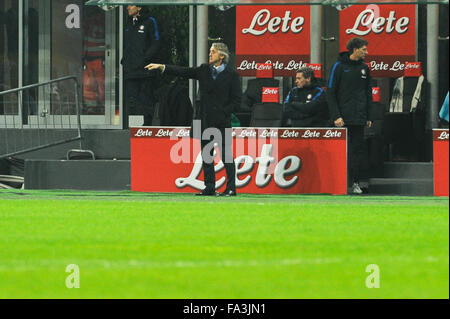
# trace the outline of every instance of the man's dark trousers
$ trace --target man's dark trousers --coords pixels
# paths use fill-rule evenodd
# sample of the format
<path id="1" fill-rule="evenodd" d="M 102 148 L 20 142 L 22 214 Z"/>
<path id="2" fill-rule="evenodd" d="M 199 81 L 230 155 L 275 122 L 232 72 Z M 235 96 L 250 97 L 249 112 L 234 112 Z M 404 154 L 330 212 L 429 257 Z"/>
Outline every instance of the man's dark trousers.
<path id="1" fill-rule="evenodd" d="M 347 126 L 348 138 L 348 159 L 349 179 L 350 187 L 354 182 L 359 183 L 360 179 L 360 174 L 361 166 L 364 154 L 364 146 L 365 148 L 364 139 L 364 126 L 358 125 L 351 125 Z"/>
<path id="2" fill-rule="evenodd" d="M 154 103 L 153 82 L 152 78 L 135 78 L 131 79 L 127 79 L 125 82 L 125 124 L 128 128 L 128 115 L 144 115 L 144 126 L 148 126 L 152 124 L 152 119 L 154 111 Z"/>
<path id="3" fill-rule="evenodd" d="M 225 167 L 227 178 L 227 183 L 226 190 L 236 191 L 235 181 L 236 177 L 236 172 L 235 163 L 232 154 L 232 146 L 231 129 L 220 128 L 221 136 L 221 143 L 219 143 L 220 153 L 223 162 Z M 208 161 L 208 159 L 213 159 L 214 148 L 204 148 L 213 140 L 212 136 L 211 139 L 207 140 L 202 139 L 201 143 L 202 155 L 202 166 L 204 174 L 205 190 L 207 192 L 215 192 L 215 185 L 216 181 L 215 176 L 214 161 Z M 225 138 L 227 132 L 229 136 L 230 135 L 228 139 Z"/>

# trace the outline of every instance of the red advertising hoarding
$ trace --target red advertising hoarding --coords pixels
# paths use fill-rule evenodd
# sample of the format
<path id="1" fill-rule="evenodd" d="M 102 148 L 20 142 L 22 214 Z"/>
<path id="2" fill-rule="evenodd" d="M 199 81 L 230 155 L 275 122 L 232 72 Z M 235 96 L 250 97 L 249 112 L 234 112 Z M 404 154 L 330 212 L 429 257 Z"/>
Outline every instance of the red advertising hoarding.
<path id="1" fill-rule="evenodd" d="M 409 63 L 405 63 L 405 67 L 404 76 L 407 77 L 419 77 L 422 75 L 422 71 L 421 62 L 407 62 Z"/>
<path id="2" fill-rule="evenodd" d="M 241 76 L 255 76 L 258 63 L 272 63 L 274 70 L 274 76 L 295 76 L 295 71 L 299 68 L 305 66 L 310 60 L 310 6 L 292 6 L 268 5 L 264 6 L 236 6 L 236 66 L 237 70 Z"/>
<path id="3" fill-rule="evenodd" d="M 434 160 L 434 196 L 449 196 L 449 129 L 443 130 L 435 129 L 437 130 L 433 130 L 433 138 Z"/>
<path id="4" fill-rule="evenodd" d="M 320 79 L 324 78 L 323 77 L 323 69 L 322 64 L 314 63 L 307 63 L 306 66 L 311 68 L 313 69 L 315 78 Z"/>
<path id="5" fill-rule="evenodd" d="M 271 129 L 233 129 L 233 149 L 237 170 L 236 185 L 238 193 L 269 194 L 289 194 L 314 193 L 347 194 L 347 184 L 346 129 Z M 194 193 L 204 188 L 199 140 L 189 138 L 189 128 L 143 128 L 130 128 L 131 140 L 131 190 L 143 192 Z M 226 176 L 224 166 L 217 154 L 215 166 L 216 174 L 216 189 L 224 192 Z"/>
<path id="6" fill-rule="evenodd" d="M 372 96 L 373 102 L 380 102 L 381 100 L 380 88 L 378 87 L 372 87 Z"/>
<path id="7" fill-rule="evenodd" d="M 272 78 L 274 77 L 273 68 L 272 64 L 270 63 L 259 63 L 257 64 L 256 77 L 259 78 Z"/>
<path id="8" fill-rule="evenodd" d="M 413 4 L 391 5 L 383 5 L 372 4 L 368 5 L 354 5 L 340 11 L 340 51 L 347 51 L 346 45 L 349 40 L 354 37 L 362 37 L 369 41 L 368 50 L 368 55 L 365 60 L 370 65 L 372 77 L 399 77 L 403 76 L 406 62 L 415 61 L 416 49 L 416 6 Z"/>
<path id="9" fill-rule="evenodd" d="M 279 88 L 277 87 L 263 87 L 262 90 L 262 102 L 265 103 L 271 103 L 269 102 L 275 103 L 279 103 L 280 101 L 280 95 Z"/>

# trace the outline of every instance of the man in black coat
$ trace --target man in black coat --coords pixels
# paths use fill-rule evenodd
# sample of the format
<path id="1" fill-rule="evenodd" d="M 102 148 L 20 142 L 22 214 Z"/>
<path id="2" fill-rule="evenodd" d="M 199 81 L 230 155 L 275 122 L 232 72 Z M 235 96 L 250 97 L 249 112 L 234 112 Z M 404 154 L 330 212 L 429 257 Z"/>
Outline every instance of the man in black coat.
<path id="1" fill-rule="evenodd" d="M 158 64 L 150 64 L 145 67 L 150 70 L 160 69 L 164 73 L 198 80 L 200 89 L 200 105 L 191 132 L 199 131 L 201 134 L 201 141 L 205 189 L 197 195 L 206 196 L 216 195 L 215 186 L 215 176 L 213 156 L 214 146 L 214 141 L 218 144 L 227 175 L 227 184 L 225 192 L 219 195 L 226 196 L 236 196 L 236 190 L 235 182 L 236 176 L 235 165 L 232 153 L 231 122 L 231 113 L 239 108 L 241 101 L 242 92 L 238 73 L 233 68 L 228 65 L 229 59 L 229 51 L 226 45 L 222 43 L 213 43 L 210 49 L 209 58 L 209 64 L 203 64 L 199 67 L 191 68 Z M 200 123 L 200 128 L 196 127 L 196 123 Z"/>
<path id="2" fill-rule="evenodd" d="M 124 125 L 128 128 L 128 115 L 144 115 L 144 125 L 151 125 L 152 118 L 154 111 L 154 102 L 155 72 L 149 72 L 143 68 L 152 61 L 156 61 L 160 45 L 160 39 L 158 27 L 155 19 L 151 16 L 146 8 L 133 5 L 127 6 L 128 14 L 128 18 L 124 33 L 124 49 L 122 63 L 124 69 L 125 91 Z"/>
<path id="3" fill-rule="evenodd" d="M 297 86 L 291 89 L 285 101 L 285 109 L 284 114 L 286 118 L 291 119 L 292 125 L 294 127 L 326 127 L 330 125 L 329 113 L 326 98 L 326 93 L 315 78 L 313 69 L 309 67 L 301 67 L 296 73 L 296 84 Z"/>
<path id="4" fill-rule="evenodd" d="M 370 75 L 370 70 L 364 60 L 368 52 L 367 49 L 368 42 L 364 39 L 355 37 L 351 39 L 347 44 L 348 52 L 341 52 L 338 60 L 334 65 L 331 73 L 327 93 L 330 116 L 336 127 L 347 127 L 348 139 L 349 180 L 352 185 L 352 193 L 361 195 L 362 191 L 359 184 L 361 163 L 363 158 L 364 146 L 364 128 L 367 124 L 369 128 L 372 124 L 368 117 L 369 108 L 372 103 L 372 91 Z"/>

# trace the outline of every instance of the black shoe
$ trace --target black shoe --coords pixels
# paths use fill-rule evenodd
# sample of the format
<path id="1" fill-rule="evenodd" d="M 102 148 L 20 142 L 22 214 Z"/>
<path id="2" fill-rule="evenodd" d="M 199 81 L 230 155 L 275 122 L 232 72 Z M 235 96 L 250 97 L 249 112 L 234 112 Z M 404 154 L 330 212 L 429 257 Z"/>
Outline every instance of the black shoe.
<path id="1" fill-rule="evenodd" d="M 199 193 L 196 193 L 195 196 L 216 196 L 216 192 L 214 191 L 203 190 Z"/>
<path id="2" fill-rule="evenodd" d="M 227 190 L 224 192 L 219 194 L 219 196 L 225 196 L 227 197 L 232 196 L 236 196 L 237 194 L 235 190 Z"/>

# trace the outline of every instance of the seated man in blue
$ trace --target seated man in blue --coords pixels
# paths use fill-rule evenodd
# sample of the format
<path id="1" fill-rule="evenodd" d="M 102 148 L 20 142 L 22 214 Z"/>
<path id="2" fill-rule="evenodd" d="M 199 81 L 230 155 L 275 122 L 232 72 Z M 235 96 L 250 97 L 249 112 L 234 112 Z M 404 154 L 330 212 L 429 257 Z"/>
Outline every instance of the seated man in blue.
<path id="1" fill-rule="evenodd" d="M 308 67 L 301 67 L 296 74 L 296 85 L 289 93 L 285 101 L 284 117 L 291 120 L 292 127 L 328 127 L 331 125 L 327 103 L 326 94 L 314 76 L 314 72 L 312 68 Z"/>

